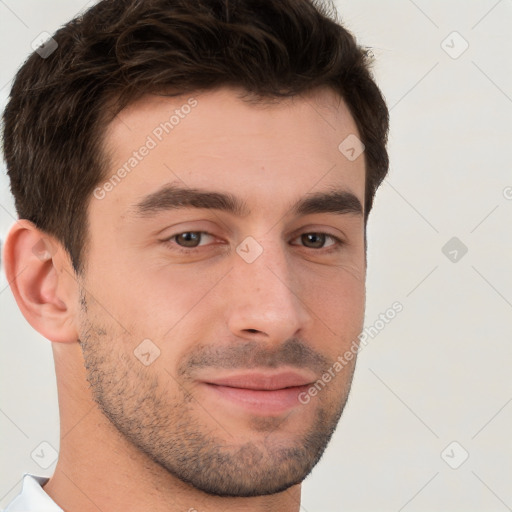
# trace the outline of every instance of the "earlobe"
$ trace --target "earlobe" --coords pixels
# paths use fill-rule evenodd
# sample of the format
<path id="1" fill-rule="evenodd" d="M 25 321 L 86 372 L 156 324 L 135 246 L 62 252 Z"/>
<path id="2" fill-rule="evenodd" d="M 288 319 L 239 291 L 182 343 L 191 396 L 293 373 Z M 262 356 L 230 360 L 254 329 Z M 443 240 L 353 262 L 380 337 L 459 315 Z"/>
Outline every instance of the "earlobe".
<path id="1" fill-rule="evenodd" d="M 25 219 L 21 219 L 14 224 L 8 234 L 4 249 L 4 256 L 6 277 L 19 308 L 30 325 L 47 339 L 56 342 L 76 342 L 78 338 L 76 326 L 76 298 L 78 294 L 78 285 L 76 281 L 66 253 L 60 244 L 52 237 L 39 230 L 33 223 Z"/>

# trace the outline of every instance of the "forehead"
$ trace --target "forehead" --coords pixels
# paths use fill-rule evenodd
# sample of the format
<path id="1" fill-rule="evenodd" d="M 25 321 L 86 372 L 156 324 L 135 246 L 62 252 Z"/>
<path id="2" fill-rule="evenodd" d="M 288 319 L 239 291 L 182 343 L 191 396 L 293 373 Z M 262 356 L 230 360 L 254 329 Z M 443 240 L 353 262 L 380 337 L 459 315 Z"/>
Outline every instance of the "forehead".
<path id="1" fill-rule="evenodd" d="M 267 211 L 282 202 L 289 204 L 291 200 L 309 192 L 344 187 L 362 199 L 364 192 L 364 154 L 356 159 L 348 159 L 340 149 L 340 144 L 349 137 L 359 137 L 355 122 L 343 100 L 331 90 L 325 89 L 301 96 L 257 103 L 241 100 L 239 90 L 223 88 L 218 90 L 172 97 L 147 96 L 125 108 L 107 128 L 105 139 L 105 152 L 109 160 L 109 171 L 104 181 L 98 185 L 105 193 L 101 207 L 115 207 L 123 213 L 141 198 L 169 182 L 180 182 L 182 186 L 210 190 L 223 190 L 242 196 Z"/>

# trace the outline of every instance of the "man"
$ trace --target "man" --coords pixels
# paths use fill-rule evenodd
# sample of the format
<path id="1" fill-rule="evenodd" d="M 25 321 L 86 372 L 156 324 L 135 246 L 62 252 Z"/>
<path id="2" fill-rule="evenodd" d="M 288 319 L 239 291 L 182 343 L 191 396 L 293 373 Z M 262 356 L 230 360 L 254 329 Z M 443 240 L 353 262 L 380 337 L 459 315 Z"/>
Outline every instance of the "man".
<path id="1" fill-rule="evenodd" d="M 8 234 L 4 252 L 7 277 L 20 310 L 35 329 L 52 342 L 59 395 L 61 426 L 59 460 L 51 479 L 26 474 L 22 491 L 6 510 L 159 511 L 300 510 L 300 485 L 321 457 L 334 431 L 349 394 L 356 358 L 340 358 L 352 346 L 363 326 L 366 264 L 365 227 L 375 192 L 389 168 L 386 147 L 389 112 L 370 74 L 366 54 L 322 5 L 306 0 L 196 0 L 105 0 L 59 30 L 40 53 L 35 52 L 18 72 L 4 116 L 4 151 L 19 218 Z"/>

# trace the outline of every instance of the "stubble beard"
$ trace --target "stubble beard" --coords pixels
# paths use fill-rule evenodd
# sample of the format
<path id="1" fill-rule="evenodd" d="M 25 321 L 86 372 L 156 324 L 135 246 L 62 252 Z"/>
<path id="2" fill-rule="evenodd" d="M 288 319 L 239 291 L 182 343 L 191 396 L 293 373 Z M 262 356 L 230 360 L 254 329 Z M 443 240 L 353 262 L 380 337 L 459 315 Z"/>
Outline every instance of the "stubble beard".
<path id="1" fill-rule="evenodd" d="M 165 372 L 158 374 L 152 369 L 141 364 L 132 354 L 114 351 L 119 347 L 129 345 L 119 342 L 119 336 L 111 336 L 104 327 L 91 323 L 84 314 L 80 340 L 88 382 L 94 399 L 102 412 L 125 439 L 154 462 L 178 479 L 210 495 L 237 497 L 263 496 L 280 492 L 303 481 L 320 459 L 335 430 L 347 400 L 354 369 L 345 368 L 349 373 L 342 396 L 320 403 L 315 420 L 303 434 L 284 439 L 278 431 L 287 418 L 253 417 L 248 421 L 256 439 L 233 444 L 237 432 L 230 432 L 230 425 L 210 412 L 180 385 L 176 387 L 176 378 Z M 213 418 L 208 427 L 197 415 L 197 410 Z M 177 396 L 170 396 L 169 389 L 177 389 Z"/>

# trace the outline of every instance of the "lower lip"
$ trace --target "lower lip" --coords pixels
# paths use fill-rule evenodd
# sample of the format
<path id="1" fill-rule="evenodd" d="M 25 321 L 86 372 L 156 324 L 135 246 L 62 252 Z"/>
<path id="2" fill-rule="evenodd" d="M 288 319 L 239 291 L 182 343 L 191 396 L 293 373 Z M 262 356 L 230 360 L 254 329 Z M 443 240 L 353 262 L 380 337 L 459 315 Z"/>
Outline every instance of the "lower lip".
<path id="1" fill-rule="evenodd" d="M 300 394 L 308 389 L 310 385 L 292 387 L 275 390 L 258 390 L 239 388 L 210 384 L 206 383 L 207 388 L 209 389 L 219 397 L 247 410 L 253 413 L 265 415 L 275 415 L 283 413 L 301 404 L 298 398 Z"/>

